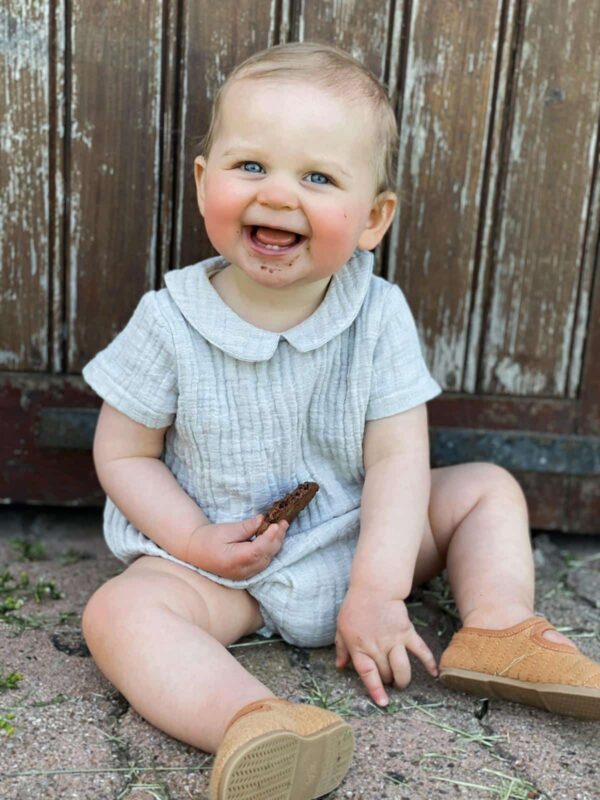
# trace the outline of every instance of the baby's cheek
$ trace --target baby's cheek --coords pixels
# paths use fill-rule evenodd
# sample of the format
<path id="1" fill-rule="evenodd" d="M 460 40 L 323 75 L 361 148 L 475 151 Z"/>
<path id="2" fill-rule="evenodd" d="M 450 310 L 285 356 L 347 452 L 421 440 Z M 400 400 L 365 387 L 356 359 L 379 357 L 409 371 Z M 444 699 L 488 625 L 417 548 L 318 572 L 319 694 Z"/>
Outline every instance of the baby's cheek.
<path id="1" fill-rule="evenodd" d="M 320 242 L 332 255 L 345 260 L 352 254 L 355 244 L 357 226 L 355 215 L 349 210 L 329 210 L 319 216 L 318 226 L 313 226 L 313 234 L 314 240 Z"/>
<path id="2" fill-rule="evenodd" d="M 219 240 L 226 235 L 231 235 L 232 226 L 238 222 L 238 216 L 234 210 L 236 207 L 235 199 L 232 194 L 224 191 L 215 191 L 207 193 L 204 214 L 204 220 L 207 232 L 213 244 L 215 239 Z"/>
<path id="3" fill-rule="evenodd" d="M 229 224 L 226 213 L 222 213 L 226 210 L 219 207 L 211 206 L 207 205 L 205 209 L 204 220 L 207 232 L 211 241 L 215 238 L 220 238 L 225 232 Z"/>

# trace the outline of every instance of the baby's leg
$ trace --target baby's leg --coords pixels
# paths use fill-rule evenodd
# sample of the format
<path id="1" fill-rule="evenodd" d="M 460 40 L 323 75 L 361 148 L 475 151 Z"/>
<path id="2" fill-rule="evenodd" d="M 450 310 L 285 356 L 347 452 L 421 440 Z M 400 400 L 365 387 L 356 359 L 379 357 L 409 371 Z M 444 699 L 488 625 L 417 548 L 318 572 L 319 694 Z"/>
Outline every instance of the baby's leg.
<path id="1" fill-rule="evenodd" d="M 527 503 L 519 484 L 506 470 L 491 463 L 469 463 L 432 470 L 429 522 L 417 561 L 413 587 L 418 585 L 447 568 L 449 580 L 463 625 L 496 629 L 507 628 L 532 616 L 534 607 L 534 567 L 530 537 Z M 558 642 L 568 643 L 568 639 L 558 632 L 548 631 L 543 636 Z"/>
<path id="2" fill-rule="evenodd" d="M 141 556 L 123 572 L 100 587 L 91 597 L 83 614 L 82 627 L 87 644 L 98 667 L 126 698 L 137 712 L 152 724 L 175 738 L 208 752 L 216 752 L 228 723 L 237 711 L 250 702 L 274 696 L 272 692 L 244 669 L 225 647 L 261 627 L 263 623 L 256 600 L 245 591 L 224 587 L 181 565 L 158 557 Z"/>
<path id="3" fill-rule="evenodd" d="M 530 704 L 555 712 L 590 719 L 600 719 L 600 665 L 586 656 L 545 618 L 534 615 L 534 571 L 526 500 L 518 482 L 506 471 L 492 464 L 472 463 L 433 471 L 429 515 L 430 528 L 426 530 L 417 562 L 414 583 L 431 578 L 431 570 L 440 571 L 445 565 L 463 625 L 453 636 L 440 661 L 440 679 L 449 688 Z"/>
<path id="4" fill-rule="evenodd" d="M 447 567 L 451 587 L 463 624 L 485 627 L 492 621 L 497 628 L 507 627 L 533 614 L 534 584 L 534 570 L 529 533 L 527 505 L 517 481 L 503 469 L 487 463 L 469 463 L 432 470 L 429 515 L 430 529 L 426 531 L 415 572 L 415 586 Z"/>

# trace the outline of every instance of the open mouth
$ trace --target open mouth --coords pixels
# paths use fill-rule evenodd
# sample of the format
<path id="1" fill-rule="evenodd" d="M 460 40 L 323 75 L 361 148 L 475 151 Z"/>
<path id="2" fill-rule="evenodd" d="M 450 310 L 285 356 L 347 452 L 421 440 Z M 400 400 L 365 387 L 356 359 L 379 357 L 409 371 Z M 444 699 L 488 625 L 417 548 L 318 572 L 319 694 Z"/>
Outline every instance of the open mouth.
<path id="1" fill-rule="evenodd" d="M 268 243 L 264 241 L 260 241 L 257 237 L 258 226 L 244 226 L 243 231 L 244 240 L 253 251 L 265 256 L 276 256 L 287 255 L 293 252 L 299 248 L 306 238 L 297 233 L 287 232 L 288 236 L 281 236 L 285 232 L 275 229 L 261 228 L 262 232 L 271 231 L 279 235 L 267 238 L 279 238 L 283 241 L 292 237 L 294 239 L 282 244 Z"/>

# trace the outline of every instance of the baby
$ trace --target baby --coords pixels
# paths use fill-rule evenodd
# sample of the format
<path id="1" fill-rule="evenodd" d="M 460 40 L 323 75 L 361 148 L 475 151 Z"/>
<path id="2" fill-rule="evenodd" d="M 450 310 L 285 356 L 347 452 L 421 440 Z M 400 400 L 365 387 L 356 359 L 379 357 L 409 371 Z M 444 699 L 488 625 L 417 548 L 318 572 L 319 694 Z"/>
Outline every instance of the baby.
<path id="1" fill-rule="evenodd" d="M 278 698 L 235 659 L 226 646 L 249 634 L 278 635 L 305 648 L 335 644 L 339 669 L 351 663 L 372 699 L 383 707 L 389 702 L 385 686 L 406 687 L 411 679 L 409 652 L 448 687 L 540 706 L 556 712 L 600 718 L 600 668 L 534 611 L 534 572 L 525 498 L 516 480 L 504 469 L 482 462 L 430 470 L 426 402 L 441 393 L 423 359 L 413 318 L 400 288 L 373 274 L 373 252 L 391 225 L 396 208 L 394 156 L 399 145 L 395 117 L 382 84 L 354 58 L 331 46 L 304 43 L 278 46 L 252 56 L 234 70 L 216 97 L 210 128 L 195 163 L 197 201 L 210 241 L 220 255 L 165 275 L 166 288 L 145 293 L 125 329 L 83 369 L 84 378 L 103 400 L 94 443 L 94 463 L 107 497 L 103 527 L 109 549 L 129 566 L 94 592 L 83 613 L 83 632 L 97 666 L 146 720 L 177 739 L 217 755 L 211 778 L 211 797 L 220 800 L 299 800 L 319 797 L 338 786 L 352 761 L 353 737 L 349 724 L 329 711 Z M 438 664 L 411 622 L 404 602 L 413 589 L 446 569 L 463 624 Z M 292 523 L 281 522 L 254 536 L 270 504 L 308 480 L 318 482 L 320 491 Z"/>

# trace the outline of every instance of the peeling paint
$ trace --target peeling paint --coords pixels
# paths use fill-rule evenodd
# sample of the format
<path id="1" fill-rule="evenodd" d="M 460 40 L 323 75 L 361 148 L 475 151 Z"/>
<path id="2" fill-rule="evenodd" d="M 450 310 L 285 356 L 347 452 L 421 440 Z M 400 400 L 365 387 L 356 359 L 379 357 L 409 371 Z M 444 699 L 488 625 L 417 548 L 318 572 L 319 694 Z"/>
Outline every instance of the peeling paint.
<path id="1" fill-rule="evenodd" d="M 597 121 L 600 108 L 600 52 L 596 47 L 594 64 L 584 43 L 598 40 L 600 33 L 600 14 L 590 6 L 578 5 L 574 18 L 567 20 L 562 12 L 544 13 L 544 26 L 540 26 L 541 7 L 528 3 L 523 38 L 515 79 L 513 127 L 509 133 L 508 164 L 495 246 L 495 268 L 491 288 L 490 315 L 485 333 L 484 390 L 527 395 L 566 396 L 576 379 L 570 372 L 571 360 L 581 363 L 580 353 L 585 337 L 574 329 L 586 315 L 576 307 L 588 297 L 585 288 L 591 268 L 587 267 L 582 279 L 580 257 L 590 216 L 590 182 L 593 175 L 593 157 L 597 143 Z"/>

